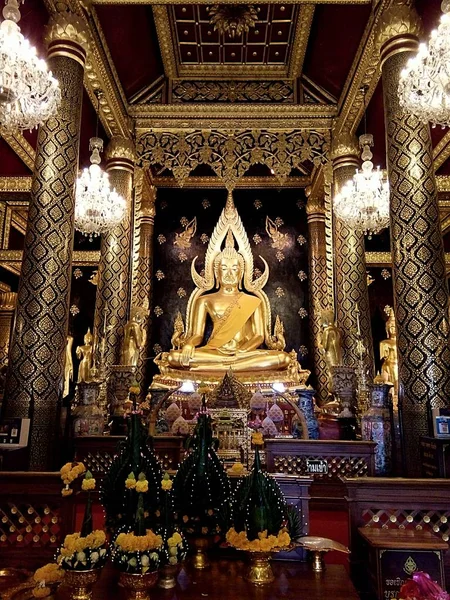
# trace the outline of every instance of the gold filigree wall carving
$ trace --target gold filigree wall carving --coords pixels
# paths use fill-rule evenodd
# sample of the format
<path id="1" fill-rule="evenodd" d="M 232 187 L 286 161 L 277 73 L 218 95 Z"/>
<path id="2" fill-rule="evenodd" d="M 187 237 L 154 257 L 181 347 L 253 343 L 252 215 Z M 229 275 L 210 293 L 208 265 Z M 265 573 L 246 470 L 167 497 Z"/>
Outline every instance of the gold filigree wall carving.
<path id="1" fill-rule="evenodd" d="M 295 102 L 294 86 L 294 81 L 177 81 L 173 83 L 172 94 L 172 102 L 176 103 L 195 102 L 261 102 L 265 103 L 272 102 L 287 104 L 291 104 Z"/>
<path id="2" fill-rule="evenodd" d="M 226 188 L 231 190 L 253 164 L 263 164 L 270 168 L 273 174 L 282 185 L 294 168 L 304 171 L 303 164 L 308 161 L 317 166 L 328 161 L 329 139 L 325 133 L 308 130 L 279 131 L 259 130 L 231 131 L 221 130 L 197 131 L 192 132 L 178 131 L 146 132 L 137 139 L 138 162 L 143 166 L 156 165 L 163 171 L 167 169 L 171 171 L 181 187 L 194 169 L 201 164 L 208 164 L 221 180 Z"/>

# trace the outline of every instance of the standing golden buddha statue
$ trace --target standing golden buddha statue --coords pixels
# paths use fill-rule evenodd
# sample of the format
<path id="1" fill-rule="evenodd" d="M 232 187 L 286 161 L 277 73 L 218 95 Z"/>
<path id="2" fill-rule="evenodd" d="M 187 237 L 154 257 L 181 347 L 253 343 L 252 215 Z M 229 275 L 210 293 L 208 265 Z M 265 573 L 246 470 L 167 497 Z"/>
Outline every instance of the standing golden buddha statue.
<path id="1" fill-rule="evenodd" d="M 78 359 L 81 359 L 79 366 L 77 383 L 89 383 L 92 379 L 93 353 L 93 337 L 89 327 L 88 330 L 84 337 L 84 345 L 78 346 L 76 349 L 76 355 Z"/>
<path id="2" fill-rule="evenodd" d="M 389 307 L 385 308 L 388 318 L 386 325 L 386 329 L 387 339 L 381 341 L 379 346 L 380 350 L 380 357 L 382 361 L 382 367 L 381 372 L 383 379 L 394 385 L 394 394 L 398 395 L 398 362 L 397 341 L 396 322 L 393 308 Z"/>
<path id="3" fill-rule="evenodd" d="M 187 309 L 185 330 L 178 314 L 176 321 L 176 346 L 169 351 L 161 353 L 155 360 L 162 374 L 175 380 L 181 380 L 190 374 L 191 379 L 201 380 L 202 376 L 210 380 L 222 378 L 229 369 L 242 374 L 242 380 L 251 381 L 270 379 L 270 372 L 276 373 L 276 380 L 296 380 L 292 383 L 304 383 L 310 372 L 300 370 L 295 351 L 290 353 L 283 351 L 285 346 L 282 323 L 278 317 L 272 334 L 270 302 L 263 290 L 269 276 L 269 268 L 266 261 L 261 257 L 265 271 L 257 278 L 253 279 L 253 257 L 248 238 L 230 192 L 226 205 L 212 234 L 205 257 L 205 276 L 200 276 L 195 267 L 196 257 L 192 262 L 191 275 L 196 286 L 190 297 Z M 206 319 L 212 320 L 213 329 L 209 338 L 205 341 Z"/>
<path id="4" fill-rule="evenodd" d="M 322 325 L 323 329 L 320 347 L 321 352 L 323 353 L 328 370 L 331 374 L 331 368 L 337 366 L 343 365 L 341 342 L 341 338 L 339 330 L 335 324 L 333 311 L 329 310 L 324 310 L 322 313 Z"/>

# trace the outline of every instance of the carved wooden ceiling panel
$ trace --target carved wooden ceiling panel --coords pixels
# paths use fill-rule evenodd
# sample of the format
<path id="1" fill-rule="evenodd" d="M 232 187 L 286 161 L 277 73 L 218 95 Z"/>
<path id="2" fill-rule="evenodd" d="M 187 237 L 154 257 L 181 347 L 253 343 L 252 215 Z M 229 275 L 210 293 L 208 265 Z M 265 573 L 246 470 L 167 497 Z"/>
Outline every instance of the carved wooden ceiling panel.
<path id="1" fill-rule="evenodd" d="M 286 65 L 289 59 L 290 50 L 293 41 L 295 25 L 298 13 L 298 5 L 266 5 L 257 6 L 258 18 L 255 26 L 242 34 L 232 38 L 227 34 L 219 33 L 210 22 L 210 16 L 206 5 L 171 5 L 170 10 L 170 18 L 174 33 L 174 42 L 177 49 L 179 62 L 183 65 L 222 64 L 226 65 L 237 64 L 262 65 Z"/>

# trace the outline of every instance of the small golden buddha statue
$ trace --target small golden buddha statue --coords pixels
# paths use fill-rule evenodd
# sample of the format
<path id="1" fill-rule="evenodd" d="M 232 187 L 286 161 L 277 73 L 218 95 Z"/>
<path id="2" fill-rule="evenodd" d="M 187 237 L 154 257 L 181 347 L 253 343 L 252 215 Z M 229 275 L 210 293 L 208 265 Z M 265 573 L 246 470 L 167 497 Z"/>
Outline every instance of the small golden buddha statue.
<path id="1" fill-rule="evenodd" d="M 121 364 L 129 366 L 137 366 L 138 363 L 140 350 L 145 346 L 146 340 L 146 332 L 144 328 L 146 315 L 148 312 L 145 308 L 136 306 L 131 309 L 130 319 L 124 328 L 124 335 L 121 356 Z"/>
<path id="2" fill-rule="evenodd" d="M 63 398 L 69 395 L 70 389 L 70 382 L 73 381 L 73 369 L 72 348 L 74 337 L 68 334 L 67 340 L 65 356 L 64 373 L 64 379 Z"/>
<path id="3" fill-rule="evenodd" d="M 393 308 L 389 307 L 386 311 L 388 315 L 388 319 L 386 323 L 386 329 L 387 339 L 381 341 L 379 346 L 380 350 L 380 357 L 382 361 L 382 375 L 390 383 L 394 385 L 394 393 L 398 394 L 398 361 L 397 344 L 396 323 Z"/>
<path id="4" fill-rule="evenodd" d="M 93 356 L 93 337 L 89 327 L 88 330 L 84 337 L 84 345 L 76 347 L 76 355 L 78 359 L 81 359 L 79 366 L 77 383 L 87 383 L 91 381 L 91 375 Z"/>
<path id="5" fill-rule="evenodd" d="M 320 348 L 322 353 L 323 353 L 328 370 L 331 371 L 331 367 L 340 366 L 343 364 L 340 332 L 335 323 L 333 310 L 324 310 L 322 313 L 322 325 L 323 329 Z"/>
<path id="6" fill-rule="evenodd" d="M 179 315 L 175 324 L 177 336 L 171 352 L 160 354 L 155 360 L 162 374 L 176 376 L 177 371 L 192 372 L 192 377 L 196 378 L 197 373 L 221 377 L 231 368 L 233 372 L 248 373 L 275 371 L 297 381 L 308 376 L 309 372 L 300 370 L 295 352 L 291 355 L 284 351 L 285 344 L 282 323 L 278 317 L 272 334 L 270 305 L 266 295 L 262 290 L 268 280 L 269 269 L 265 260 L 261 257 L 265 267 L 264 272 L 255 280 L 253 273 L 253 257 L 248 238 L 230 193 L 226 205 L 212 234 L 205 258 L 205 275 L 200 275 L 195 268 L 196 257 L 192 262 L 191 274 L 196 286 L 188 303 L 185 330 Z M 211 335 L 205 341 L 206 320 L 211 320 L 213 327 Z"/>

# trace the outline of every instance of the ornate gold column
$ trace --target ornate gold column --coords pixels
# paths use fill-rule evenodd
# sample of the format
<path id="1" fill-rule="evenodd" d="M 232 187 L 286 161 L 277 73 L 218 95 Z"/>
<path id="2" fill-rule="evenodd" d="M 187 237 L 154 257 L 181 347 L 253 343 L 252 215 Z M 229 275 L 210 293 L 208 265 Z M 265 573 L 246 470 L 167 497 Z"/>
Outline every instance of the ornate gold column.
<path id="1" fill-rule="evenodd" d="M 113 365 L 119 364 L 124 325 L 126 324 L 128 316 L 131 286 L 130 273 L 131 251 L 132 194 L 134 165 L 134 146 L 131 140 L 118 136 L 112 138 L 106 149 L 106 169 L 109 174 L 111 187 L 125 198 L 127 207 L 123 221 L 111 231 L 102 236 L 96 304 L 94 329 L 97 341 L 105 335 L 105 346 L 104 363 L 107 369 Z M 96 353 L 97 366 L 100 364 L 100 344 L 97 344 Z"/>
<path id="2" fill-rule="evenodd" d="M 398 86 L 400 73 L 417 49 L 420 30 L 419 17 L 414 9 L 398 1 L 382 15 L 377 36 L 381 55 L 388 166 L 391 195 L 391 241 L 395 310 L 397 325 L 399 372 L 399 407 L 402 429 L 404 461 L 409 475 L 420 473 L 419 450 L 419 437 L 433 432 L 427 416 L 427 409 L 448 406 L 450 397 L 450 363 L 448 306 L 449 296 L 445 273 L 444 253 L 433 164 L 433 155 L 429 127 L 401 109 L 398 97 Z"/>
<path id="3" fill-rule="evenodd" d="M 343 351 L 343 359 L 346 367 L 354 367 L 358 364 L 359 356 L 357 350 L 358 333 L 357 308 L 359 308 L 359 315 L 361 335 L 365 349 L 364 364 L 368 374 L 369 380 L 373 380 L 374 372 L 373 341 L 371 331 L 371 327 L 365 258 L 364 235 L 356 232 L 350 228 L 333 214 L 333 245 L 335 261 L 335 291 L 336 319 L 341 332 Z M 337 195 L 342 186 L 353 177 L 355 171 L 359 166 L 359 148 L 356 138 L 348 133 L 334 140 L 332 151 L 334 185 L 333 190 L 333 196 Z"/>
<path id="4" fill-rule="evenodd" d="M 147 339 L 145 345 L 141 348 L 138 365 L 135 374 L 136 381 L 140 384 L 142 396 L 145 396 L 146 386 L 146 374 L 148 365 L 151 321 L 150 313 L 152 290 L 153 256 L 154 228 L 156 188 L 148 183 L 141 170 L 136 182 L 135 197 L 136 223 L 139 230 L 139 248 L 133 268 L 132 306 L 144 308 L 147 312 L 144 323 Z M 137 202 L 138 193 L 141 201 Z"/>
<path id="5" fill-rule="evenodd" d="M 0 366 L 7 364 L 10 344 L 11 331 L 13 326 L 13 322 L 17 299 L 17 293 L 13 292 L 1 292 L 0 295 Z"/>
<path id="6" fill-rule="evenodd" d="M 326 402 L 330 390 L 330 377 L 321 347 L 322 331 L 322 310 L 332 309 L 332 291 L 328 289 L 327 272 L 325 218 L 323 177 L 322 185 L 318 187 L 307 188 L 308 201 L 306 206 L 309 242 L 308 246 L 309 274 L 309 301 L 312 349 L 313 347 L 314 370 L 316 377 L 316 391 L 321 402 Z"/>
<path id="7" fill-rule="evenodd" d="M 39 130 L 21 273 L 18 292 L 15 330 L 12 338 L 6 386 L 4 416 L 9 417 L 31 418 L 29 469 L 34 470 L 48 470 L 55 466 L 59 411 L 63 385 L 64 363 L 68 322 L 74 229 L 75 180 L 77 175 L 84 72 L 88 35 L 80 18 L 66 11 L 52 16 L 46 33 L 49 68 L 61 84 L 62 102 L 58 115 L 48 120 Z"/>

